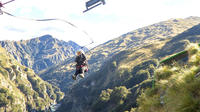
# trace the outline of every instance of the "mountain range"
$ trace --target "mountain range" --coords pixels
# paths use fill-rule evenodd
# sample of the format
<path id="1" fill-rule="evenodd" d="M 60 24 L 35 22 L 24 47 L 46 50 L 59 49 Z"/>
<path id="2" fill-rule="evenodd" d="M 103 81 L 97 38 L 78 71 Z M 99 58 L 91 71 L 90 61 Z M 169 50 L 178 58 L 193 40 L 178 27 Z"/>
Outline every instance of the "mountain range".
<path id="1" fill-rule="evenodd" d="M 11 41 L 0 41 L 0 45 L 4 48 L 11 54 L 15 57 L 15 59 L 19 61 L 21 64 L 33 69 L 36 73 L 45 69 L 53 65 L 58 64 L 61 62 L 74 55 L 77 50 L 81 48 L 82 47 L 72 41 L 64 42 L 66 41 L 59 40 L 55 38 L 54 38 L 50 35 L 45 35 L 40 37 L 31 39 L 31 40 Z"/>
<path id="2" fill-rule="evenodd" d="M 61 41 L 52 37 L 51 35 L 47 35 L 29 40 L 13 41 L 0 41 L 2 47 L 2 61 L 5 63 L 1 65 L 2 69 L 0 75 L 4 76 L 4 75 L 8 74 L 9 78 L 4 81 L 5 82 L 11 80 L 12 85 L 16 85 L 13 87 L 21 90 L 27 100 L 34 99 L 33 104 L 27 104 L 24 100 L 22 110 L 27 110 L 26 105 L 37 110 L 37 111 L 44 110 L 44 105 L 37 101 L 38 98 L 45 102 L 45 106 L 49 107 L 50 103 L 56 100 L 58 101 L 62 99 L 62 94 L 57 87 L 59 87 L 65 94 L 65 96 L 61 103 L 61 107 L 56 111 L 61 112 L 120 112 L 125 111 L 132 112 L 130 108 L 137 108 L 138 104 L 137 101 L 138 97 L 144 88 L 152 87 L 152 81 L 154 72 L 159 65 L 159 61 L 167 56 L 181 51 L 185 49 L 188 44 L 195 42 L 199 42 L 200 38 L 199 34 L 200 30 L 200 17 L 190 17 L 182 19 L 172 19 L 164 21 L 131 31 L 114 39 L 97 46 L 86 53 L 89 65 L 89 71 L 84 79 L 77 78 L 79 79 L 77 81 L 73 81 L 71 77 L 75 70 L 74 55 L 77 50 L 82 47 L 71 41 L 67 42 Z M 18 71 L 21 73 L 27 74 L 28 80 L 27 84 L 19 84 L 20 80 L 17 82 L 11 77 L 13 73 L 13 70 L 17 78 Z M 33 85 L 30 89 L 34 92 L 37 92 L 39 96 L 35 97 L 36 96 L 31 97 L 32 93 L 28 98 L 27 91 L 28 83 Z M 52 98 L 49 92 L 45 92 L 45 84 L 47 84 L 46 88 L 52 88 L 51 93 L 60 93 L 52 96 L 57 96 Z M 13 59 L 16 64 L 9 62 L 5 55 L 6 54 Z M 2 91 L 8 91 L 8 95 L 11 93 L 12 89 Z M 7 97 L 8 104 L 13 101 Z M 1 109 L 12 109 L 12 105 L 7 108 L 0 108 Z M 21 67 L 13 67 L 12 64 L 20 66 Z M 41 79 L 34 73 L 38 73 Z M 2 96 L 5 96 L 5 92 L 2 92 Z M 49 84 L 42 80 L 48 81 L 51 84 Z M 6 68 L 7 66 L 12 70 Z M 4 85 L 3 87 L 9 87 Z"/>
<path id="3" fill-rule="evenodd" d="M 166 42 L 176 35 L 181 33 L 190 28 L 200 23 L 200 18 L 198 17 L 187 17 L 189 18 L 181 19 L 172 19 L 153 24 L 145 27 L 141 28 L 135 30 L 122 35 L 119 37 L 104 43 L 90 50 L 90 52 L 86 53 L 88 59 L 89 67 L 89 72 L 87 76 L 96 72 L 99 71 L 100 67 L 104 65 L 104 61 L 105 62 L 121 51 L 129 49 L 139 49 L 139 48 L 149 44 L 154 43 Z M 67 90 L 77 82 L 72 81 L 71 76 L 74 72 L 74 57 L 65 61 L 58 65 L 54 66 L 51 67 L 51 68 L 39 73 L 42 78 L 47 81 L 59 87 L 64 91 Z M 127 66 L 133 66 L 128 64 L 130 64 L 131 63 L 127 63 Z M 160 46 L 159 43 L 158 46 Z"/>

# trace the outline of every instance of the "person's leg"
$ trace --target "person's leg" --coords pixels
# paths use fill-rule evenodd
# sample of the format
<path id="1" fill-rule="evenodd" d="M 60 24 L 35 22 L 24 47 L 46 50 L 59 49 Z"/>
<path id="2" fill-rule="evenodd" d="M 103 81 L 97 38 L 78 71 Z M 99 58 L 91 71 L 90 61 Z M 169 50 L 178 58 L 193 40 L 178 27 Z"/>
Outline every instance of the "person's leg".
<path id="1" fill-rule="evenodd" d="M 77 67 L 74 75 L 72 75 L 72 77 L 75 81 L 76 79 L 78 74 L 80 74 L 80 69 L 77 69 Z"/>
<path id="2" fill-rule="evenodd" d="M 76 69 L 76 71 L 74 75 L 77 76 L 79 73 L 80 75 L 80 69 Z"/>
<path id="3" fill-rule="evenodd" d="M 84 78 L 84 71 L 85 71 L 84 67 L 81 67 L 80 72 L 80 77 L 83 78 Z"/>
<path id="4" fill-rule="evenodd" d="M 88 66 L 86 65 L 84 69 L 84 72 L 88 72 Z"/>

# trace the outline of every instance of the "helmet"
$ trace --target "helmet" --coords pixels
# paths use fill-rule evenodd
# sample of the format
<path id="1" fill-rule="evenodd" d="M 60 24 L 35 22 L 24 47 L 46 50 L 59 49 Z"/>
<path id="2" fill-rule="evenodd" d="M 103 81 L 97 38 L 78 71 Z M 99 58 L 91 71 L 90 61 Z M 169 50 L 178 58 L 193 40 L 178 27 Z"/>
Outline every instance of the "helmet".
<path id="1" fill-rule="evenodd" d="M 76 55 L 78 56 L 85 53 L 84 52 L 82 49 L 78 49 L 80 50 L 77 50 Z"/>

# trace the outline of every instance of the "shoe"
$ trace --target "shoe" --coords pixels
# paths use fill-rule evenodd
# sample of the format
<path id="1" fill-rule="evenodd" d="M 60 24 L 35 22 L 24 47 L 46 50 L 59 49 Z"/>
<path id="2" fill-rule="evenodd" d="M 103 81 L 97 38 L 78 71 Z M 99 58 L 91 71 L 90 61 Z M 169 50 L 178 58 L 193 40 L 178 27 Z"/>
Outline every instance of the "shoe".
<path id="1" fill-rule="evenodd" d="M 84 74 L 80 74 L 80 77 L 83 78 L 84 78 Z"/>
<path id="2" fill-rule="evenodd" d="M 88 72 L 88 69 L 85 69 L 84 72 Z"/>
<path id="3" fill-rule="evenodd" d="M 72 79 L 75 80 L 76 80 L 76 76 L 74 75 L 72 75 Z"/>

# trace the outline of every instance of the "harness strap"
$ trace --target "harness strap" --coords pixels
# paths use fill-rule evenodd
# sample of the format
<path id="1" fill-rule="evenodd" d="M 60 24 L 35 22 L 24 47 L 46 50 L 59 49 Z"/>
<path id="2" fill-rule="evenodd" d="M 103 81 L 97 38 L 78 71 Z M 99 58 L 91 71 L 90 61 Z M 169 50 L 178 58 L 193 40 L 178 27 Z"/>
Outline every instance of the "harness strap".
<path id="1" fill-rule="evenodd" d="M 81 66 L 76 66 L 76 68 L 81 68 L 85 66 L 86 65 L 79 65 Z"/>

